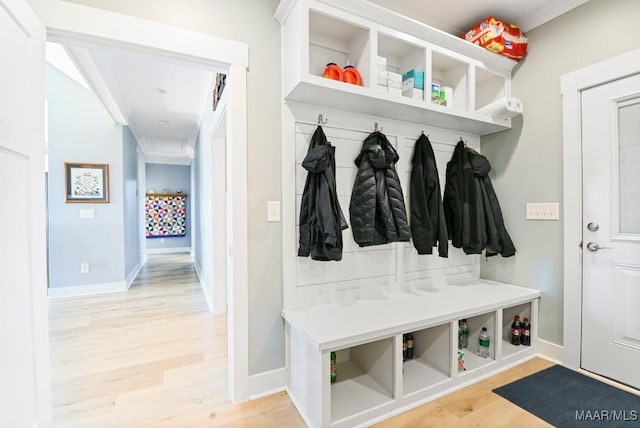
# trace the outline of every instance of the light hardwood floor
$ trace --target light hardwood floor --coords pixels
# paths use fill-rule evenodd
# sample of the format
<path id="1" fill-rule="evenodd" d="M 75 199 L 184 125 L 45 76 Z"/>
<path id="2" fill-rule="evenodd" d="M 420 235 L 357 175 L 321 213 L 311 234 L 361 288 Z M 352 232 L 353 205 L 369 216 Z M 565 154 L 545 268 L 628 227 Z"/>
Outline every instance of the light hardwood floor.
<path id="1" fill-rule="evenodd" d="M 188 255 L 152 256 L 128 292 L 50 300 L 50 333 L 55 427 L 63 428 L 72 427 L 93 428 L 110 427 L 127 428 L 165 427 L 169 428 L 260 427 L 305 427 L 304 423 L 285 392 L 236 405 L 227 402 L 227 325 L 225 316 L 213 316 L 209 313 L 192 264 Z M 505 372 L 376 425 L 380 427 L 453 427 L 469 426 L 482 427 L 546 427 L 550 425 L 492 393 L 492 389 L 550 366 L 550 362 L 537 358 Z"/>

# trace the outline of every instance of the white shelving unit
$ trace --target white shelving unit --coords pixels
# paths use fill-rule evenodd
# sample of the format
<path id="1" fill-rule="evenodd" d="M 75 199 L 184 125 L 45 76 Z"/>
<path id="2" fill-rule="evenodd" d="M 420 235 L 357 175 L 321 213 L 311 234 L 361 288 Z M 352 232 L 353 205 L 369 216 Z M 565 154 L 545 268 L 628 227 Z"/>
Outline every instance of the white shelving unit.
<path id="1" fill-rule="evenodd" d="M 474 282 L 446 285 L 419 293 L 394 293 L 383 299 L 366 299 L 282 310 L 287 323 L 291 352 L 291 381 L 290 396 L 308 425 L 314 427 L 352 427 L 382 419 L 393 410 L 418 405 L 536 355 L 537 333 L 532 334 L 532 346 L 523 348 L 517 353 L 503 353 L 504 344 L 500 333 L 495 341 L 496 325 L 503 325 L 503 312 L 510 315 L 515 308 L 530 314 L 532 325 L 537 325 L 537 303 L 541 293 L 535 290 L 483 280 Z M 464 350 L 466 371 L 457 373 L 457 322 L 466 317 L 470 329 L 469 348 Z M 478 336 L 482 327 L 487 327 L 492 343 L 489 359 L 476 356 Z M 409 332 L 414 335 L 414 359 L 402 362 L 402 335 Z M 330 384 L 330 351 L 337 353 L 337 383 Z"/>
<path id="2" fill-rule="evenodd" d="M 360 249 L 345 230 L 343 258 L 341 262 L 319 262 L 295 256 L 298 212 L 305 175 L 300 166 L 320 112 L 331 119 L 324 131 L 336 149 L 337 196 L 347 218 L 351 186 L 356 173 L 353 163 L 363 140 L 378 122 L 401 157 L 397 167 L 407 199 L 412 145 L 422 130 L 431 137 L 441 176 L 458 140 L 464 138 L 469 146 L 479 150 L 480 136 L 510 128 L 511 119 L 496 119 L 476 112 L 480 107 L 511 94 L 511 71 L 517 62 L 484 50 L 463 40 L 363 0 L 282 0 L 275 15 L 282 27 L 282 91 L 283 185 L 282 218 L 283 240 L 283 312 L 288 338 L 289 395 L 309 427 L 360 427 L 386 418 L 391 414 L 418 405 L 535 356 L 537 346 L 537 314 L 539 291 L 479 279 L 479 258 L 450 247 L 449 259 L 418 255 L 410 243 L 396 243 Z M 387 71 L 402 73 L 414 68 L 425 72 L 425 99 L 412 99 L 380 90 L 377 86 L 377 56 L 387 57 Z M 532 324 L 532 346 L 513 350 L 505 339 L 506 318 L 512 318 L 516 311 L 528 314 Z M 363 87 L 321 77 L 328 62 L 356 65 L 363 79 Z M 457 322 L 466 317 L 470 328 L 469 346 L 465 351 L 466 372 L 457 372 Z M 430 102 L 431 82 L 453 88 L 453 105 L 443 106 Z M 490 357 L 477 356 L 478 334 L 486 326 L 491 338 Z M 403 362 L 402 338 L 407 332 L 414 336 L 414 358 Z M 337 382 L 330 383 L 330 352 L 337 352 Z"/>
<path id="3" fill-rule="evenodd" d="M 284 100 L 328 107 L 337 107 L 346 111 L 435 126 L 480 135 L 507 129 L 512 125 L 510 119 L 497 119 L 475 112 L 479 108 L 500 97 L 510 96 L 510 72 L 517 62 L 487 51 L 460 39 L 360 0 L 335 1 L 329 0 L 283 0 L 275 13 L 282 26 L 284 65 Z M 425 71 L 425 101 L 385 93 L 377 89 L 377 56 L 388 57 L 388 69 L 402 73 L 414 68 Z M 365 85 L 361 87 L 321 77 L 328 62 L 333 62 L 343 67 L 348 63 L 357 66 Z M 430 82 L 452 87 L 454 91 L 453 108 L 430 103 Z"/>

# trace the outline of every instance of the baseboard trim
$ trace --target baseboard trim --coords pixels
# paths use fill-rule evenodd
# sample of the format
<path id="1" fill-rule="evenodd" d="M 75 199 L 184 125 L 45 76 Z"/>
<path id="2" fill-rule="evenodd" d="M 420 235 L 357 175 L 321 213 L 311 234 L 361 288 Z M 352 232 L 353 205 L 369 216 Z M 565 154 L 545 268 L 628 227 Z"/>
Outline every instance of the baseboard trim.
<path id="1" fill-rule="evenodd" d="M 127 290 L 129 289 L 144 265 L 146 259 L 145 257 L 145 260 L 141 260 L 134 268 L 130 273 L 127 278 L 126 280 L 126 284 Z"/>
<path id="2" fill-rule="evenodd" d="M 191 253 L 192 250 L 191 247 L 174 247 L 172 248 L 163 248 L 147 249 L 146 252 L 147 255 L 156 254 L 160 254 L 183 253 Z"/>
<path id="3" fill-rule="evenodd" d="M 269 395 L 270 395 L 287 390 L 289 379 L 289 372 L 288 368 L 284 367 L 282 368 L 254 375 L 249 376 L 249 383 L 248 387 L 250 400 L 257 399 Z"/>
<path id="4" fill-rule="evenodd" d="M 564 350 L 563 346 L 559 345 L 538 338 L 538 349 L 539 356 L 543 358 L 558 364 L 562 364 L 563 360 Z"/>
<path id="5" fill-rule="evenodd" d="M 201 271 L 201 269 L 198 263 L 194 260 L 193 264 L 204 296 L 208 307 L 211 313 L 214 313 L 213 309 L 213 305 L 212 296 L 209 295 L 206 291 L 205 285 L 203 281 L 203 275 Z"/>
<path id="6" fill-rule="evenodd" d="M 51 298 L 59 298 L 80 296 L 106 293 L 127 291 L 128 287 L 126 281 L 118 281 L 116 282 L 106 283 L 74 286 L 49 288 L 48 295 Z"/>

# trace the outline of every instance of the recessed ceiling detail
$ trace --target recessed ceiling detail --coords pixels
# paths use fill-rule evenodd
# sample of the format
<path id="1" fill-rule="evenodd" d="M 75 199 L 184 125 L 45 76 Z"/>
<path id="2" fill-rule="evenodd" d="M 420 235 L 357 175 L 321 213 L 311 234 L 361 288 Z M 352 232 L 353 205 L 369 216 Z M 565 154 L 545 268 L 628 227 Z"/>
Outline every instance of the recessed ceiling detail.
<path id="1" fill-rule="evenodd" d="M 216 73 L 222 70 L 196 65 L 190 66 L 175 60 L 149 54 L 108 47 L 82 45 L 84 46 L 65 46 L 72 57 L 116 122 L 127 124 L 135 136 L 148 162 L 157 163 L 190 164 L 193 157 L 195 142 L 211 95 Z M 92 70 L 95 77 L 87 76 L 86 70 Z M 100 92 L 109 94 L 105 99 Z M 98 85 L 102 90 L 95 90 Z"/>

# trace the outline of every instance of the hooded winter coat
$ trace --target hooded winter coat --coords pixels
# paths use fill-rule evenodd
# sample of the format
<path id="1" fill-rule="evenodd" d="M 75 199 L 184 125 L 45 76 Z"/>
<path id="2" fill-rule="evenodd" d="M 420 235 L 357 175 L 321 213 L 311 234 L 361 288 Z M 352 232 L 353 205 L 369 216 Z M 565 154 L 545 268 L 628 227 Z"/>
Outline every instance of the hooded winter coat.
<path id="1" fill-rule="evenodd" d="M 319 125 L 312 137 L 308 151 L 302 165 L 308 172 L 302 197 L 299 226 L 300 231 L 298 256 L 306 257 L 310 255 L 312 259 L 322 261 L 341 260 L 343 247 L 342 230 L 348 227 L 337 198 L 335 168 L 335 149 L 327 140 L 322 129 Z"/>
<path id="2" fill-rule="evenodd" d="M 444 213 L 438 173 L 434 152 L 428 137 L 421 135 L 415 143 L 411 166 L 412 164 L 410 183 L 410 222 L 413 244 L 419 254 L 432 254 L 434 246 L 438 246 L 439 257 L 448 257 L 448 237 Z"/>
<path id="3" fill-rule="evenodd" d="M 505 257 L 514 256 L 516 250 L 505 226 L 499 203 L 488 174 L 491 168 L 487 158 L 467 147 L 460 141 L 457 145 L 450 161 L 447 165 L 446 182 L 443 203 L 448 233 L 454 247 L 463 249 L 466 254 L 480 254 L 485 249 L 485 256 L 493 256 L 499 254 Z"/>
<path id="4" fill-rule="evenodd" d="M 351 224 L 354 239 L 361 247 L 384 244 L 399 241 L 409 241 L 411 234 L 407 218 L 403 194 L 395 165 L 400 157 L 383 133 L 376 131 L 365 139 L 360 153 L 355 160 L 355 164 L 358 168 L 356 179 L 353 188 L 349 207 Z"/>

